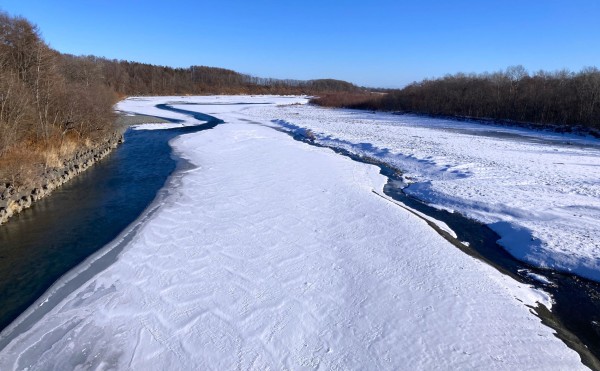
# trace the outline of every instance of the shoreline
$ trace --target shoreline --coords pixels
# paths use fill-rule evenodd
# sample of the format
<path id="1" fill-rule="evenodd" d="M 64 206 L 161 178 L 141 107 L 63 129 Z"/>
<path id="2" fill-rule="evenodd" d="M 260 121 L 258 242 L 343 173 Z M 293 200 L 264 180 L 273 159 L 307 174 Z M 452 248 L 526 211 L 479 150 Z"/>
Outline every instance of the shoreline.
<path id="1" fill-rule="evenodd" d="M 10 183 L 3 184 L 0 194 L 0 226 L 6 223 L 13 217 L 32 206 L 38 201 L 52 194 L 53 191 L 76 177 L 111 153 L 117 146 L 123 142 L 123 134 L 117 130 L 109 138 L 93 148 L 78 151 L 72 158 L 63 162 L 64 166 L 61 168 L 48 170 L 35 181 L 33 185 L 16 187 Z"/>
<path id="2" fill-rule="evenodd" d="M 78 151 L 69 159 L 65 160 L 62 168 L 49 169 L 37 178 L 32 185 L 15 187 L 12 183 L 0 184 L 0 227 L 11 219 L 32 206 L 38 201 L 52 194 L 53 191 L 70 181 L 106 157 L 124 141 L 124 133 L 130 126 L 148 123 L 169 123 L 166 118 L 144 115 L 119 115 L 115 122 L 115 131 L 106 139 L 92 148 L 85 148 Z"/>
<path id="3" fill-rule="evenodd" d="M 138 217 L 110 243 L 91 255 L 55 282 L 23 312 L 5 328 L 0 331 L 0 351 L 20 335 L 28 330 L 72 292 L 87 282 L 96 275 L 103 271 L 116 261 L 118 257 L 124 250 L 128 243 L 136 237 L 138 231 L 147 221 L 151 219 L 170 194 L 179 187 L 182 175 L 185 171 L 195 168 L 192 164 L 174 150 L 170 155 L 177 163 L 175 171 L 169 176 L 164 187 L 160 189 L 156 197 Z"/>
<path id="4" fill-rule="evenodd" d="M 387 113 L 400 116 L 405 115 L 411 115 L 429 118 L 433 118 L 480 124 L 492 126 L 497 126 L 509 128 L 517 128 L 533 130 L 539 132 L 543 132 L 559 134 L 571 134 L 580 137 L 592 137 L 596 139 L 600 139 L 600 132 L 598 129 L 588 128 L 578 125 L 565 126 L 558 124 L 542 123 L 538 123 L 505 119 L 499 119 L 482 117 L 454 115 L 432 114 L 424 113 L 416 111 L 391 111 L 379 110 L 375 112 Z M 350 108 L 365 111 L 369 111 L 356 108 Z"/>
<path id="5" fill-rule="evenodd" d="M 134 220 L 109 242 L 69 270 L 54 282 L 23 311 L 5 327 L 0 329 L 0 350 L 4 349 L 11 342 L 34 325 L 64 299 L 70 293 L 75 290 L 114 263 L 130 241 L 136 237 L 138 231 L 147 221 L 151 219 L 165 201 L 169 197 L 178 189 L 181 178 L 186 171 L 196 167 L 171 146 L 169 145 L 170 150 L 167 156 L 170 161 L 175 161 L 175 168 L 167 177 L 164 184 L 154 196 L 152 200 Z M 145 115 L 121 116 L 119 124 L 124 128 L 152 121 L 156 123 L 168 123 L 169 121 L 152 116 Z M 199 131 L 210 129 L 210 126 L 202 125 L 197 125 L 193 127 Z M 177 137 L 187 133 L 180 133 Z M 134 143 L 133 139 L 130 143 Z"/>
<path id="6" fill-rule="evenodd" d="M 504 275 L 542 291 L 554 295 L 552 291 L 530 279 L 526 280 L 520 275 L 514 272 L 508 267 L 483 253 L 469 244 L 465 245 L 458 237 L 454 236 L 439 225 L 434 221 L 446 222 L 424 212 L 431 220 L 418 213 L 422 212 L 393 197 L 397 194 L 394 183 L 400 181 L 399 177 L 400 171 L 392 166 L 380 160 L 366 156 L 359 156 L 341 148 L 325 145 L 315 142 L 311 131 L 302 129 L 289 131 L 282 129 L 271 127 L 276 130 L 287 134 L 295 140 L 299 141 L 318 148 L 327 148 L 342 156 L 360 163 L 375 165 L 380 168 L 380 173 L 387 177 L 388 181 L 382 194 L 373 190 L 374 194 L 389 202 L 409 212 L 429 225 L 432 229 L 462 252 L 492 267 Z M 584 342 L 581 337 L 567 327 L 561 317 L 550 308 L 543 303 L 537 302 L 537 307 L 527 305 L 533 314 L 540 319 L 542 323 L 556 331 L 554 335 L 580 356 L 583 364 L 593 370 L 600 370 L 600 360 L 596 355 Z M 532 269 L 537 269 L 511 255 L 512 259 Z M 567 276 L 566 272 L 556 271 L 554 273 Z M 501 248 L 505 253 L 509 254 L 507 250 Z M 575 279 L 579 277 L 571 274 Z M 595 281 L 590 281 L 595 285 Z"/>
<path id="7" fill-rule="evenodd" d="M 441 210 L 458 211 L 470 218 L 489 225 L 502 239 L 503 249 L 518 259 L 538 268 L 547 267 L 600 283 L 595 249 L 598 224 L 594 222 L 598 199 L 593 197 L 599 187 L 593 176 L 594 169 L 598 167 L 598 158 L 593 155 L 600 150 L 598 139 L 580 137 L 570 134 L 543 133 L 528 129 L 494 127 L 471 123 L 432 119 L 411 115 L 403 117 L 384 113 L 370 115 L 356 110 L 328 110 L 309 105 L 299 109 L 259 110 L 259 114 L 269 114 L 277 125 L 293 130 L 297 127 L 313 130 L 320 135 L 315 140 L 328 145 L 341 147 L 360 155 L 378 158 L 406 171 L 406 193 Z"/>

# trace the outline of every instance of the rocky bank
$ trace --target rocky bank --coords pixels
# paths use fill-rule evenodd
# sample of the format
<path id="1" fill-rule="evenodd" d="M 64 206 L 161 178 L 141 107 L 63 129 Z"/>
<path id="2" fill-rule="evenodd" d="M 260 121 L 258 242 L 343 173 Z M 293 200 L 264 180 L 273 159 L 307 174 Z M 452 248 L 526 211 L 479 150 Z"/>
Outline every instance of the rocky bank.
<path id="1" fill-rule="evenodd" d="M 45 197 L 52 193 L 53 190 L 59 187 L 75 177 L 106 156 L 123 141 L 123 137 L 121 133 L 115 133 L 107 139 L 90 148 L 77 152 L 73 158 L 64 162 L 62 167 L 50 169 L 41 175 L 34 183 L 36 185 L 16 187 L 13 183 L 0 183 L 0 225 L 6 223 L 10 218 L 23 210 L 32 206 L 36 201 Z"/>

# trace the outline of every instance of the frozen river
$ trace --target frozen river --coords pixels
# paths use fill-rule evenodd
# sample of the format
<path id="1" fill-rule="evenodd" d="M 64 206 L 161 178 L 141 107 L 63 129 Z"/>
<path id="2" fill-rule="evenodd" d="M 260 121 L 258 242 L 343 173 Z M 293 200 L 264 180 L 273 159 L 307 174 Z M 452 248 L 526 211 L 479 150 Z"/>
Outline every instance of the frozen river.
<path id="1" fill-rule="evenodd" d="M 307 145 L 267 126 L 282 126 L 277 122 L 312 128 L 319 142 L 334 141 L 392 156 L 397 154 L 375 142 L 333 135 L 308 124 L 318 108 L 279 105 L 305 102 L 303 98 L 259 97 L 166 97 L 129 99 L 119 104 L 121 110 L 182 120 L 184 125 L 201 124 L 185 111 L 204 112 L 226 121 L 212 130 L 182 136 L 171 143 L 177 154 L 194 166 L 178 172 L 168 191 L 123 247 L 116 261 L 55 299 L 52 308 L 24 332 L 11 331 L 57 291 L 52 290 L 1 335 L 11 340 L 0 352 L 2 369 L 70 369 L 74 368 L 193 369 L 458 369 L 584 369 L 578 354 L 566 346 L 529 308 L 542 304 L 551 309 L 553 300 L 547 293 L 517 281 L 461 251 L 433 230 L 425 220 L 382 194 L 387 180 L 378 167 L 350 160 L 330 150 Z M 56 284 L 55 289 L 90 267 L 84 264 Z M 438 166 L 436 159 L 422 160 L 413 155 L 415 163 Z M 469 175 L 447 167 L 455 179 L 468 179 Z M 416 185 L 428 176 L 408 172 Z M 109 244 L 96 258 L 100 259 L 115 246 Z M 168 102 L 171 111 L 161 110 L 155 105 Z M 323 110 L 328 116 L 337 113 L 343 117 L 348 112 Z M 445 224 L 432 220 L 437 226 L 452 233 Z M 152 124 L 139 129 L 165 128 Z"/>

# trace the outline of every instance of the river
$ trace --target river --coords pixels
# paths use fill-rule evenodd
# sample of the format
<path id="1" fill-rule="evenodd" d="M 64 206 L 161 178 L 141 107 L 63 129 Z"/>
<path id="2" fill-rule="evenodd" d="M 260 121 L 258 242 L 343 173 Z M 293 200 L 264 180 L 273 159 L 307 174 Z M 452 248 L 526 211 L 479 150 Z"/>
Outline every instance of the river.
<path id="1" fill-rule="evenodd" d="M 43 294 L 48 288 L 62 276 L 113 240 L 141 215 L 152 202 L 169 177 L 183 161 L 173 156 L 169 141 L 177 136 L 212 128 L 222 121 L 206 115 L 199 115 L 198 118 L 209 123 L 198 126 L 190 126 L 165 130 L 126 130 L 124 143 L 115 149 L 111 154 L 71 181 L 54 191 L 51 196 L 42 199 L 0 228 L 0 323 L 0 329 L 4 329 Z"/>
<path id="2" fill-rule="evenodd" d="M 12 220 L 0 229 L 0 328 L 6 327 L 41 296 L 59 278 L 112 241 L 147 210 L 169 177 L 184 161 L 172 156 L 168 141 L 177 136 L 211 128 L 222 122 L 214 117 L 162 104 L 158 108 L 192 116 L 209 124 L 164 130 L 130 130 L 126 132 L 125 142 L 108 157 L 74 180 L 54 192 L 52 196 L 41 201 Z M 356 156 L 344 150 L 333 148 L 337 152 L 354 160 L 376 164 L 390 180 L 383 192 L 397 201 L 445 223 L 456 232 L 459 241 L 466 241 L 468 245 L 454 244 L 464 252 L 484 261 L 525 284 L 533 285 L 551 294 L 555 301 L 551 314 L 538 307 L 537 314 L 549 325 L 556 329 L 560 338 L 580 353 L 589 367 L 598 368 L 597 357 L 600 357 L 600 285 L 571 275 L 533 268 L 515 259 L 496 243 L 498 235 L 485 226 L 458 214 L 432 208 L 421 202 L 404 194 L 397 170 L 377 161 Z M 315 145 L 298 127 L 292 134 L 296 139 Z M 535 278 L 536 273 L 550 277 L 554 284 L 545 284 Z M 30 319 L 29 323 L 44 314 L 40 313 Z M 115 258 L 119 251 L 115 249 L 111 258 Z"/>

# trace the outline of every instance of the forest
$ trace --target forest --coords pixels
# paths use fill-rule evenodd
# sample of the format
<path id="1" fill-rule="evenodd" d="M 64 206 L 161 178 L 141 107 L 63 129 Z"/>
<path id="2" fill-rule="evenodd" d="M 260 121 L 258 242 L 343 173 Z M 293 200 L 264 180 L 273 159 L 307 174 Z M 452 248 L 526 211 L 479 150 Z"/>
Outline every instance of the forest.
<path id="1" fill-rule="evenodd" d="M 578 72 L 573 72 L 565 70 L 554 72 L 541 71 L 531 74 L 523 66 L 514 66 L 495 73 L 471 74 L 460 73 L 435 79 L 427 79 L 420 82 L 415 82 L 399 90 L 390 90 L 379 94 L 355 92 L 340 94 L 325 94 L 312 102 L 324 106 L 414 113 L 432 115 L 481 119 L 513 123 L 553 126 L 560 130 L 583 129 L 597 134 L 600 127 L 600 71 L 595 67 L 587 67 Z"/>
<path id="2" fill-rule="evenodd" d="M 5 13 L 0 14 L 0 180 L 17 182 L 32 176 L 32 172 L 40 171 L 30 165 L 35 164 L 39 167 L 59 166 L 62 158 L 70 156 L 83 144 L 91 145 L 94 141 L 101 140 L 111 128 L 114 120 L 112 109 L 117 94 L 104 84 L 101 75 L 92 73 L 81 73 L 82 69 L 73 69 L 59 53 L 51 49 L 40 37 L 38 28 L 22 17 L 11 17 Z"/>
<path id="3" fill-rule="evenodd" d="M 262 78 L 241 74 L 231 70 L 201 66 L 192 66 L 188 68 L 175 68 L 89 56 L 76 56 L 60 53 L 50 48 L 41 37 L 39 29 L 23 17 L 13 17 L 0 11 L 0 183 L 9 182 L 18 184 L 27 182 L 49 168 L 60 167 L 64 160 L 74 156 L 76 152 L 93 146 L 115 133 L 115 118 L 112 106 L 120 99 L 128 95 L 243 94 L 315 94 L 362 90 L 348 82 L 330 79 L 303 81 Z"/>
<path id="4" fill-rule="evenodd" d="M 343 81 L 331 79 L 310 80 L 306 81 L 301 80 L 277 79 L 256 77 L 221 68 L 201 66 L 193 66 L 186 68 L 176 68 L 125 61 L 111 60 L 92 56 L 80 57 L 65 55 L 64 58 L 72 61 L 74 69 L 85 63 L 89 69 L 97 69 L 108 87 L 122 95 L 182 95 L 243 94 L 318 94 L 327 92 L 360 91 L 361 89 L 350 83 Z"/>

